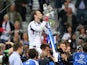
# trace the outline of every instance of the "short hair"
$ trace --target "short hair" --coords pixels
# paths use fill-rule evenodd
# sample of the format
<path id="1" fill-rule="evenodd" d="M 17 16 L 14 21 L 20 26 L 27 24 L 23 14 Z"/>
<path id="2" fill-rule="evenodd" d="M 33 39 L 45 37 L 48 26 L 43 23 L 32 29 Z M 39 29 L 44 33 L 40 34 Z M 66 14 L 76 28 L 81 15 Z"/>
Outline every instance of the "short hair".
<path id="1" fill-rule="evenodd" d="M 31 14 L 32 18 L 31 21 L 35 20 L 34 19 L 34 15 L 36 15 L 36 12 L 39 11 L 43 14 L 41 11 L 42 10 L 34 10 Z"/>
<path id="2" fill-rule="evenodd" d="M 65 44 L 66 46 L 66 42 L 62 41 L 63 42 L 60 42 L 58 46 L 62 45 L 60 44 Z"/>
<path id="3" fill-rule="evenodd" d="M 46 49 L 46 47 L 50 47 L 49 48 L 51 47 L 47 44 L 43 44 L 39 47 L 42 49 Z"/>
<path id="4" fill-rule="evenodd" d="M 4 18 L 7 17 L 9 18 L 9 16 L 10 15 L 6 14 L 5 13 Z"/>
<path id="5" fill-rule="evenodd" d="M 43 14 L 41 11 L 42 10 L 34 10 L 32 13 L 33 17 L 35 15 L 37 11 L 39 11 Z"/>
<path id="6" fill-rule="evenodd" d="M 19 50 L 17 49 L 23 46 L 24 45 L 20 42 L 15 42 L 13 46 L 13 50 L 15 51 Z"/>
<path id="7" fill-rule="evenodd" d="M 32 59 L 36 57 L 37 59 L 38 55 L 38 52 L 34 49 L 29 49 L 28 55 L 30 56 L 28 57 Z"/>

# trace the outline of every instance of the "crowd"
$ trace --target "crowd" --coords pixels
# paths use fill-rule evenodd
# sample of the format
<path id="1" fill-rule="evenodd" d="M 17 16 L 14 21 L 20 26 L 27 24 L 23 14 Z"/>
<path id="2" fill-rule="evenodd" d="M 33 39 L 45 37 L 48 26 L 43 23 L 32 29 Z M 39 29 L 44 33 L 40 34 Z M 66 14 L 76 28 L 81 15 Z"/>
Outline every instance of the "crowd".
<path id="1" fill-rule="evenodd" d="M 87 0 L 52 0 L 52 2 L 49 0 L 0 0 L 0 65 L 39 65 L 87 65 L 87 26 Z M 46 24 L 51 23 L 52 29 L 51 28 L 53 35 L 52 33 L 54 40 L 54 45 L 57 56 L 57 62 L 53 54 L 54 53 L 51 45 L 51 41 L 49 37 L 48 25 Z M 22 23 L 28 23 L 28 26 Z M 23 28 L 23 26 L 25 26 L 28 28 Z M 48 18 L 44 17 L 47 16 Z M 53 6 L 52 4 L 53 1 Z M 47 7 L 48 5 L 48 9 Z"/>

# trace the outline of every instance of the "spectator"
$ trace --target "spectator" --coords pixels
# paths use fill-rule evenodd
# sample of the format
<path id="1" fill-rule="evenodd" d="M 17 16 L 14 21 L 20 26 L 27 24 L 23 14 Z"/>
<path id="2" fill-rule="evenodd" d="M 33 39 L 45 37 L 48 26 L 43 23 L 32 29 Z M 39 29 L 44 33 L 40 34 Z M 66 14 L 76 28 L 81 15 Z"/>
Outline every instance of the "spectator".
<path id="1" fill-rule="evenodd" d="M 76 12 L 75 5 L 70 1 L 72 0 L 66 0 L 67 3 L 69 8 L 71 8 L 73 13 L 76 14 Z M 62 6 L 63 10 L 65 8 L 63 4 Z"/>
<path id="2" fill-rule="evenodd" d="M 27 0 L 15 0 L 16 11 L 17 11 L 21 14 L 22 20 L 22 21 L 26 21 L 26 12 Z"/>
<path id="3" fill-rule="evenodd" d="M 65 42 L 60 42 L 58 51 L 59 53 L 58 57 L 59 65 L 72 65 L 71 61 L 72 61 L 71 53 L 69 49 L 68 48 L 68 47 Z"/>
<path id="4" fill-rule="evenodd" d="M 18 33 L 21 38 L 23 30 L 21 29 L 21 25 L 19 21 L 15 21 L 14 26 L 14 31 L 13 29 L 11 33 L 12 35 L 13 36 L 15 32 L 19 32 Z"/>
<path id="5" fill-rule="evenodd" d="M 28 60 L 29 58 L 28 51 L 29 53 L 29 46 L 25 46 L 27 45 L 23 46 L 24 50 L 23 48 L 23 53 L 21 57 L 22 62 L 24 62 Z"/>
<path id="6" fill-rule="evenodd" d="M 7 13 L 9 16 L 11 22 L 13 25 L 15 21 L 23 22 L 22 21 L 22 19 L 20 13 L 15 10 L 15 5 L 13 4 L 11 5 L 10 6 L 10 11 L 7 12 Z"/>
<path id="7" fill-rule="evenodd" d="M 83 26 L 80 30 L 79 39 L 79 41 L 78 41 L 80 45 L 85 42 L 87 41 L 87 37 L 85 28 Z"/>
<path id="8" fill-rule="evenodd" d="M 72 27 L 74 33 L 78 24 L 77 23 L 76 16 L 72 13 L 72 9 L 71 8 L 67 8 L 67 10 L 65 11 L 68 11 L 63 14 L 62 12 L 63 16 L 62 14 L 62 21 L 64 22 L 61 22 L 62 26 L 65 26 L 66 29 L 67 25 L 73 26 Z M 60 15 L 61 15 L 61 14 L 60 13 Z"/>
<path id="9" fill-rule="evenodd" d="M 48 59 L 48 55 L 45 51 L 41 53 L 39 61 L 39 65 L 45 65 L 49 63 L 50 61 L 49 57 Z"/>
<path id="10" fill-rule="evenodd" d="M 22 64 L 24 65 L 39 65 L 39 63 L 37 61 L 38 56 L 38 52 L 34 49 L 29 49 L 28 56 L 29 54 L 29 60 L 27 60 L 27 61 Z"/>
<path id="11" fill-rule="evenodd" d="M 61 34 L 62 35 L 66 32 L 66 23 L 65 25 L 66 19 L 66 14 L 69 7 L 68 8 L 68 4 L 69 3 L 65 2 L 64 3 L 65 8 L 61 10 L 60 11 L 58 14 L 58 18 L 60 23 L 59 24 L 59 30 Z M 62 37 L 62 36 L 61 36 L 61 37 Z"/>
<path id="12" fill-rule="evenodd" d="M 71 51 L 72 53 L 76 51 L 77 46 L 76 39 L 76 37 L 77 39 L 76 34 L 72 34 L 71 39 L 70 48 L 71 46 Z"/>
<path id="13" fill-rule="evenodd" d="M 42 52 L 44 52 L 45 51 L 49 56 L 50 54 L 50 46 L 47 44 L 42 44 L 40 48 L 41 48 Z"/>
<path id="14" fill-rule="evenodd" d="M 60 42 L 60 43 L 57 49 L 58 53 L 58 60 L 59 64 L 63 63 L 62 60 L 61 54 L 65 52 L 66 52 L 66 44 L 64 42 Z"/>
<path id="15" fill-rule="evenodd" d="M 66 43 L 64 42 L 60 42 L 58 48 L 58 52 L 62 53 L 66 51 Z"/>
<path id="16" fill-rule="evenodd" d="M 58 46 L 57 47 L 58 56 L 58 60 L 59 64 L 61 61 L 61 53 L 67 52 L 66 51 L 66 46 L 65 42 L 60 42 Z"/>
<path id="17" fill-rule="evenodd" d="M 50 65 L 56 63 L 55 58 L 51 55 L 53 54 L 50 49 L 50 46 L 47 44 L 43 44 L 41 45 L 42 53 L 40 54 L 39 65 L 44 65 L 49 64 Z"/>
<path id="18" fill-rule="evenodd" d="M 76 4 L 75 5 L 77 9 L 77 19 L 78 23 L 83 25 L 87 24 L 87 0 L 77 0 L 79 1 L 76 0 Z"/>
<path id="19" fill-rule="evenodd" d="M 29 47 L 29 41 L 28 34 L 25 32 L 24 31 L 22 38 L 23 38 L 22 41 L 24 45 L 28 45 Z"/>
<path id="20" fill-rule="evenodd" d="M 87 37 L 85 28 L 84 27 L 80 29 L 80 37 L 84 38 L 85 39 Z"/>
<path id="21" fill-rule="evenodd" d="M 68 8 L 66 16 L 66 21 L 65 19 L 66 23 L 65 21 L 66 25 L 68 25 L 72 26 L 72 29 L 74 33 L 76 30 L 77 24 L 78 26 L 76 16 L 72 13 L 72 9 L 70 8 Z"/>
<path id="22" fill-rule="evenodd" d="M 14 37 L 11 37 L 10 41 L 14 43 L 22 40 L 21 39 L 21 38 L 18 32 L 15 32 L 13 36 Z"/>
<path id="23" fill-rule="evenodd" d="M 60 30 L 61 34 L 65 34 L 63 33 L 66 32 L 66 27 L 67 25 L 71 25 L 73 29 L 73 31 L 75 31 L 78 24 L 77 25 L 77 20 L 75 15 L 73 14 L 72 9 L 67 6 L 69 5 L 66 1 L 64 4 L 65 8 L 59 12 L 59 16 L 60 26 Z M 60 20 L 61 17 L 61 22 Z"/>
<path id="24" fill-rule="evenodd" d="M 9 56 L 9 64 L 12 65 L 22 65 L 22 62 L 20 58 L 20 54 L 22 53 L 23 49 L 23 44 L 19 42 L 16 42 L 13 47 L 14 52 Z"/>
<path id="25" fill-rule="evenodd" d="M 21 28 L 21 23 L 19 21 L 15 21 L 14 26 L 14 31 L 18 31 L 18 33 Z"/>
<path id="26" fill-rule="evenodd" d="M 4 31 L 1 36 L 1 39 L 3 43 L 9 40 L 12 29 L 13 31 L 13 26 L 9 19 L 9 17 L 6 13 L 6 15 L 4 15 L 4 20 L 2 24 L 2 29 L 3 27 Z"/>
<path id="27" fill-rule="evenodd" d="M 40 56 L 39 63 L 39 65 L 46 65 L 50 64 L 48 65 L 54 64 L 55 61 L 54 58 L 55 57 L 49 56 L 48 55 L 45 51 L 43 51 Z M 54 61 L 54 62 L 53 63 L 53 61 Z"/>
<path id="28" fill-rule="evenodd" d="M 62 6 L 63 3 L 64 5 L 65 0 L 54 0 L 54 4 L 57 11 L 57 16 L 58 14 L 58 13 L 60 10 Z"/>
<path id="29" fill-rule="evenodd" d="M 66 2 L 64 2 L 64 6 L 65 8 L 59 11 L 58 15 L 59 16 L 57 17 L 62 19 L 64 14 L 65 16 L 67 12 L 67 11 L 69 7 L 68 8 L 68 3 Z"/>

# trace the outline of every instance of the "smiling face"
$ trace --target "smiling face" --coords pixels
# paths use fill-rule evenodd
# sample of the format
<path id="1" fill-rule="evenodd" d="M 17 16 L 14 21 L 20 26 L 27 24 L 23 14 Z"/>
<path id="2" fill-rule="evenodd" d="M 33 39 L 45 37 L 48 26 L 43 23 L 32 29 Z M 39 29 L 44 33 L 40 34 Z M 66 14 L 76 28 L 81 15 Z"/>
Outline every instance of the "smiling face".
<path id="1" fill-rule="evenodd" d="M 35 11 L 34 17 L 36 18 L 34 19 L 38 19 L 41 20 L 43 17 L 41 12 L 39 11 Z"/>
<path id="2" fill-rule="evenodd" d="M 36 11 L 36 14 L 37 18 L 42 19 L 42 13 L 40 11 Z"/>

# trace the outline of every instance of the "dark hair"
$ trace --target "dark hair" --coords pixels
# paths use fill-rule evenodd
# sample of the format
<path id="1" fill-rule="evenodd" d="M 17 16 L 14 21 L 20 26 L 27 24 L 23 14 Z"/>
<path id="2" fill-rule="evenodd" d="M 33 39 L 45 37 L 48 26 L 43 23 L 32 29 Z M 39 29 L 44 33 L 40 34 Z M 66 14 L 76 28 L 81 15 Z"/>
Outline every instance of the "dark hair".
<path id="1" fill-rule="evenodd" d="M 64 52 L 60 47 L 61 44 L 64 44 L 66 47 L 66 43 L 62 41 L 62 43 L 61 41 L 58 45 L 57 51 L 61 53 L 65 53 Z"/>
<path id="2" fill-rule="evenodd" d="M 43 14 L 41 11 L 42 10 L 34 10 L 31 14 L 32 19 L 29 21 L 33 21 L 34 19 L 34 15 L 36 15 L 36 12 L 39 11 Z"/>
<path id="3" fill-rule="evenodd" d="M 46 47 L 51 47 L 47 44 L 43 44 L 39 47 L 42 49 L 46 49 Z"/>
<path id="4" fill-rule="evenodd" d="M 19 50 L 17 49 L 23 46 L 24 45 L 20 42 L 15 42 L 13 46 L 13 50 L 15 51 Z"/>
<path id="5" fill-rule="evenodd" d="M 12 47 L 12 45 L 10 44 L 6 44 L 5 46 L 6 50 Z"/>
<path id="6" fill-rule="evenodd" d="M 43 14 L 41 10 L 35 10 L 32 12 L 33 16 L 35 15 L 37 11 L 39 11 Z"/>
<path id="7" fill-rule="evenodd" d="M 37 59 L 38 55 L 38 52 L 34 49 L 29 49 L 28 55 L 30 56 L 28 57 L 32 59 L 36 57 Z"/>
<path id="8" fill-rule="evenodd" d="M 87 44 L 86 42 L 83 46 L 83 51 L 86 52 L 87 52 Z"/>

